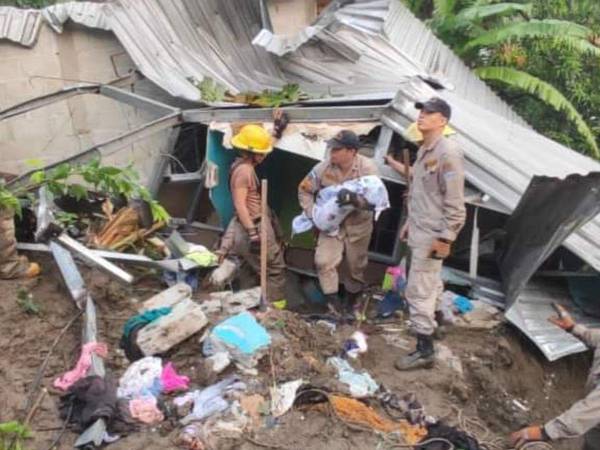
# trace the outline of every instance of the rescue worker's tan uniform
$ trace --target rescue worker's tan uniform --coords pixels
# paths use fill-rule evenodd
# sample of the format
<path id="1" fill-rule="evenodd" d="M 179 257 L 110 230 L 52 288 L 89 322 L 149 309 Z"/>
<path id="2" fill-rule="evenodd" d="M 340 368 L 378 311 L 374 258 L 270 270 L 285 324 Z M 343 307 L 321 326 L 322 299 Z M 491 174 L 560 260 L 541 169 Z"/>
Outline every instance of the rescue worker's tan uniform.
<path id="1" fill-rule="evenodd" d="M 17 242 L 15 236 L 14 214 L 11 209 L 0 208 L 0 279 L 11 279 L 25 276 L 30 265 L 28 259 L 23 256 L 19 256 L 17 252 Z"/>
<path id="2" fill-rule="evenodd" d="M 338 293 L 339 282 L 338 268 L 344 257 L 350 274 L 344 282 L 346 290 L 350 293 L 359 293 L 365 285 L 364 271 L 368 263 L 368 249 L 373 228 L 373 211 L 357 210 L 349 214 L 340 226 L 340 230 L 337 236 L 329 236 L 324 233 L 319 233 L 315 254 L 315 263 L 322 291 L 326 295 Z M 334 185 L 340 184 L 346 181 L 368 175 L 378 175 L 377 167 L 372 160 L 357 154 L 352 167 L 347 174 L 343 174 L 340 169 L 329 161 L 323 161 L 315 166 L 299 185 L 298 195 L 300 204 L 306 215 L 311 218 L 316 194 L 323 188 Z"/>
<path id="3" fill-rule="evenodd" d="M 600 450 L 600 330 L 591 330 L 582 325 L 576 325 L 571 333 L 583 340 L 588 346 L 594 350 L 594 358 L 586 386 L 587 396 L 573 405 L 569 410 L 544 425 L 545 432 L 551 440 L 574 438 L 585 435 L 585 442 L 583 450 Z"/>
<path id="4" fill-rule="evenodd" d="M 434 318 L 436 305 L 443 291 L 443 283 L 441 279 L 442 260 L 430 258 L 432 243 L 439 238 L 454 241 L 465 222 L 466 214 L 464 202 L 464 162 L 462 152 L 453 140 L 441 136 L 429 147 L 421 146 L 418 151 L 416 160 L 412 168 L 411 185 L 408 200 L 408 243 L 412 254 L 407 286 L 405 295 L 409 304 L 411 325 L 418 334 L 432 335 L 437 325 Z"/>
<path id="5" fill-rule="evenodd" d="M 283 250 L 280 240 L 275 231 L 271 215 L 267 222 L 267 300 L 271 302 L 279 301 L 285 298 L 285 266 Z M 233 164 L 230 171 L 230 189 L 232 193 L 236 188 L 243 188 L 247 189 L 246 205 L 252 220 L 258 229 L 260 229 L 261 201 L 261 195 L 259 191 L 259 182 L 252 164 L 239 157 Z M 260 273 L 260 256 L 259 252 L 251 250 L 250 236 L 236 215 L 230 222 L 223 236 L 218 253 L 225 256 L 230 255 L 236 255 L 248 263 L 256 273 Z"/>

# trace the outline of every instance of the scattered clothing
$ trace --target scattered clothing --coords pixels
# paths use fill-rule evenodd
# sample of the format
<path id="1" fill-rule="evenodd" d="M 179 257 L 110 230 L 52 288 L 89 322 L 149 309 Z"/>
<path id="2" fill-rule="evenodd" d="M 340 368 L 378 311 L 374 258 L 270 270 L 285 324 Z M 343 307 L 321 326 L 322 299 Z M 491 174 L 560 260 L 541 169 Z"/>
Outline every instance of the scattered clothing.
<path id="1" fill-rule="evenodd" d="M 208 250 L 202 246 L 192 246 L 190 253 L 188 253 L 183 257 L 195 263 L 200 267 L 212 267 L 218 265 L 218 256 L 214 253 Z"/>
<path id="2" fill-rule="evenodd" d="M 246 385 L 238 380 L 237 378 L 232 376 L 225 379 L 202 390 L 196 390 L 176 398 L 174 402 L 176 406 L 180 407 L 190 402 L 194 405 L 191 413 L 182 419 L 181 422 L 184 426 L 195 421 L 200 421 L 217 413 L 225 411 L 230 405 L 230 402 L 223 397 L 231 391 L 242 391 L 246 389 Z"/>
<path id="3" fill-rule="evenodd" d="M 124 350 L 125 355 L 130 362 L 134 362 L 144 357 L 145 356 L 139 347 L 137 343 L 137 336 L 139 331 L 147 325 L 144 323 L 140 323 L 133 327 L 130 331 L 128 337 L 122 336 L 119 345 L 119 347 Z"/>
<path id="4" fill-rule="evenodd" d="M 170 361 L 164 367 L 162 371 L 161 378 L 162 392 L 169 393 L 182 390 L 189 390 L 189 377 L 177 374 L 173 365 Z"/>
<path id="5" fill-rule="evenodd" d="M 348 386 L 349 392 L 352 397 L 361 398 L 371 396 L 380 388 L 367 371 L 361 373 L 352 368 L 347 361 L 338 357 L 331 357 L 327 360 L 327 364 L 336 368 L 340 382 Z"/>
<path id="6" fill-rule="evenodd" d="M 382 285 L 382 289 L 385 291 L 392 291 L 399 294 L 403 295 L 406 287 L 407 281 L 407 275 L 406 270 L 405 261 L 404 258 L 398 266 L 388 267 L 386 271 Z"/>
<path id="7" fill-rule="evenodd" d="M 162 363 L 161 358 L 149 356 L 141 359 L 131 364 L 120 379 L 117 394 L 118 398 L 128 398 L 132 399 L 150 395 L 156 397 L 160 394 L 162 388 L 161 383 Z"/>
<path id="8" fill-rule="evenodd" d="M 304 381 L 300 378 L 299 380 L 291 381 L 278 386 L 270 388 L 271 400 L 271 412 L 274 417 L 279 417 L 286 413 L 293 405 L 296 398 L 296 393 Z"/>
<path id="9" fill-rule="evenodd" d="M 400 432 L 407 444 L 414 445 L 421 441 L 427 434 L 427 429 L 417 425 L 412 425 L 403 420 L 395 422 L 380 416 L 374 409 L 355 399 L 332 395 L 328 398 L 337 415 L 343 420 L 355 424 L 366 426 L 375 430 L 386 433 L 395 432 Z"/>
<path id="10" fill-rule="evenodd" d="M 170 287 L 180 283 L 186 283 L 192 290 L 194 292 L 197 290 L 198 286 L 199 269 L 181 270 L 173 272 L 166 270 L 163 271 L 163 281 Z"/>
<path id="11" fill-rule="evenodd" d="M 170 313 L 172 311 L 172 307 L 164 307 L 162 308 L 152 309 L 144 312 L 140 314 L 134 316 L 128 319 L 124 326 L 123 331 L 123 337 L 127 339 L 132 330 L 136 328 L 140 325 L 146 325 L 153 322 L 159 318 Z"/>
<path id="12" fill-rule="evenodd" d="M 484 447 L 481 446 L 476 439 L 465 432 L 453 427 L 439 423 L 428 426 L 426 440 L 440 438 L 448 441 L 458 448 L 465 450 L 484 450 Z M 436 442 L 434 441 L 425 445 L 414 447 L 418 450 L 445 450 L 448 448 L 448 444 L 442 441 Z"/>
<path id="13" fill-rule="evenodd" d="M 67 391 L 75 382 L 85 377 L 92 363 L 92 355 L 95 354 L 103 358 L 107 357 L 108 351 L 107 345 L 103 343 L 90 342 L 83 345 L 80 357 L 74 369 L 64 374 L 60 377 L 54 380 L 53 386 L 63 391 Z"/>
<path id="14" fill-rule="evenodd" d="M 401 397 L 392 392 L 384 391 L 378 397 L 382 405 L 388 414 L 395 419 L 403 419 L 408 420 L 411 424 L 424 426 L 435 423 L 437 421 L 432 417 L 426 415 L 425 409 L 419 401 L 414 393 L 408 393 Z"/>
<path id="15" fill-rule="evenodd" d="M 355 359 L 361 354 L 367 352 L 368 348 L 366 335 L 360 331 L 355 331 L 350 338 L 345 341 L 343 345 L 344 354 L 350 358 Z"/>
<path id="16" fill-rule="evenodd" d="M 392 316 L 396 311 L 401 310 L 407 310 L 408 306 L 405 300 L 397 293 L 392 291 L 388 291 L 384 296 L 382 300 L 378 303 L 377 308 L 379 318 L 388 318 Z"/>
<path id="17" fill-rule="evenodd" d="M 154 424 L 164 421 L 164 414 L 157 408 L 157 401 L 155 397 L 148 396 L 146 397 L 134 399 L 129 402 L 129 408 L 131 416 L 141 422 L 148 424 Z"/>
<path id="18" fill-rule="evenodd" d="M 473 310 L 473 305 L 470 299 L 450 291 L 443 291 L 437 310 L 441 311 L 444 321 L 451 323 L 455 323 L 457 320 L 457 315 L 463 315 Z"/>
<path id="19" fill-rule="evenodd" d="M 320 231 L 330 236 L 337 236 L 340 230 L 340 225 L 350 213 L 356 210 L 355 205 L 340 205 L 338 201 L 338 193 L 343 189 L 359 195 L 371 206 L 375 213 L 376 220 L 381 212 L 390 207 L 387 189 L 379 177 L 374 175 L 369 175 L 346 181 L 342 183 L 325 187 L 318 192 L 310 217 L 304 212 L 292 220 L 293 234 L 305 232 L 315 227 Z"/>
<path id="20" fill-rule="evenodd" d="M 60 404 L 59 408 L 61 420 L 65 420 L 70 416 L 70 423 L 75 423 L 79 429 L 84 429 L 99 419 L 104 419 L 108 424 L 113 420 L 118 413 L 116 390 L 114 385 L 110 380 L 106 380 L 98 376 L 88 376 L 90 377 L 81 378 L 69 387 L 67 393 L 60 398 Z"/>

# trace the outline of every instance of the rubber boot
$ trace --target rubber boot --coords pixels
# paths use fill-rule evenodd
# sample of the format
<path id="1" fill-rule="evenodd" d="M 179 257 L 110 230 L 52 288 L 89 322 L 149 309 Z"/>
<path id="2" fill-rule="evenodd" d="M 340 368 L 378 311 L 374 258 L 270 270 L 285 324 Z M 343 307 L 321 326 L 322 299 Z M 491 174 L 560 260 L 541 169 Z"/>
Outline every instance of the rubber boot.
<path id="1" fill-rule="evenodd" d="M 444 319 L 442 311 L 438 310 L 435 313 L 435 319 L 437 326 L 434 331 L 433 335 L 432 335 L 434 339 L 439 341 L 444 339 L 446 337 L 448 330 L 447 324 Z"/>
<path id="2" fill-rule="evenodd" d="M 367 317 L 363 317 L 363 312 L 362 291 L 354 293 L 347 292 L 346 312 L 355 319 L 364 321 Z"/>
<path id="3" fill-rule="evenodd" d="M 344 303 L 338 295 L 337 293 L 333 294 L 326 294 L 325 297 L 328 309 L 333 314 L 337 316 L 342 316 L 344 309 Z"/>
<path id="4" fill-rule="evenodd" d="M 428 335 L 417 334 L 417 345 L 415 351 L 399 359 L 395 364 L 396 369 L 402 371 L 421 369 L 429 369 L 433 367 L 435 354 L 434 350 L 433 337 Z"/>

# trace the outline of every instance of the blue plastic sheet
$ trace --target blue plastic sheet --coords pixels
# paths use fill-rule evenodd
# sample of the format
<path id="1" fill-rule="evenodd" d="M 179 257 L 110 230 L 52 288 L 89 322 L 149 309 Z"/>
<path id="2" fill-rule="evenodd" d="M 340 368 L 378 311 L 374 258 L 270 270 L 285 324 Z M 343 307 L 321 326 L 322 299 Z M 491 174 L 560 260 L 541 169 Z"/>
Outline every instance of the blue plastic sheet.
<path id="1" fill-rule="evenodd" d="M 221 341 L 228 346 L 234 347 L 244 354 L 250 355 L 262 348 L 270 345 L 271 341 L 270 336 L 264 327 L 257 322 L 253 315 L 247 312 L 243 312 L 226 320 L 214 327 L 211 335 Z"/>

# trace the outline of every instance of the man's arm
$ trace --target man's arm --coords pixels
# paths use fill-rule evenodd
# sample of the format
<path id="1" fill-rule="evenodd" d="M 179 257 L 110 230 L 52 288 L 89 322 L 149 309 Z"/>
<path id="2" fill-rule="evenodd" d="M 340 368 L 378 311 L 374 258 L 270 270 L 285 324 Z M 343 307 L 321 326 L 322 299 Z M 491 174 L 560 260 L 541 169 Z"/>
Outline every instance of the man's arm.
<path id="1" fill-rule="evenodd" d="M 392 155 L 387 155 L 386 154 L 385 159 L 388 165 L 403 176 L 406 177 L 406 166 L 402 163 L 394 159 Z M 409 167 L 408 170 L 409 176 L 411 176 L 413 171 L 413 167 Z"/>
<path id="2" fill-rule="evenodd" d="M 589 347 L 593 350 L 600 346 L 600 329 L 590 329 L 583 325 L 578 324 L 573 327 L 572 334 L 580 339 Z"/>
<path id="3" fill-rule="evenodd" d="M 551 440 L 574 438 L 581 436 L 594 427 L 600 424 L 600 388 L 596 388 L 588 394 L 588 396 L 577 402 L 568 410 L 559 416 L 547 423 L 544 427 L 545 432 Z"/>
<path id="4" fill-rule="evenodd" d="M 440 234 L 439 238 L 452 242 L 455 240 L 459 232 L 463 226 L 466 218 L 466 211 L 464 201 L 464 164 L 463 159 L 458 151 L 452 151 L 443 158 L 441 163 L 440 174 L 440 183 L 442 184 L 443 198 L 443 213 L 445 226 Z"/>
<path id="5" fill-rule="evenodd" d="M 312 218 L 312 213 L 315 201 L 315 196 L 320 188 L 320 178 L 319 174 L 322 163 L 319 163 L 310 171 L 300 183 L 298 187 L 298 201 L 305 214 L 310 218 Z"/>

